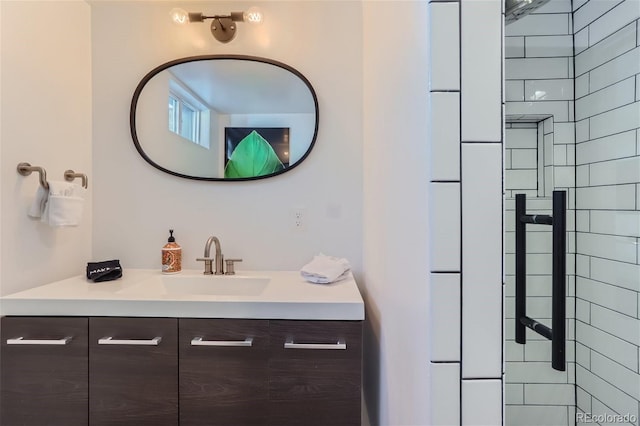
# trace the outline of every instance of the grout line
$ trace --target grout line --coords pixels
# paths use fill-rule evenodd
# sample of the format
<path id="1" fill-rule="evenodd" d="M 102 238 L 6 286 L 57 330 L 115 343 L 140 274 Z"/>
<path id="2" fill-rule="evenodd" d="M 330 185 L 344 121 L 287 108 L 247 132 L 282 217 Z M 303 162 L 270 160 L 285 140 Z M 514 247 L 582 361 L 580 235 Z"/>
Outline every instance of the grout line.
<path id="1" fill-rule="evenodd" d="M 584 369 L 589 373 L 595 377 L 603 381 L 620 392 L 628 396 L 632 399 L 636 401 L 637 401 L 636 397 L 635 397 L 631 395 L 626 391 L 618 387 L 592 371 L 591 369 L 587 369 L 581 366 Z M 585 390 L 588 394 L 589 394 L 595 399 L 602 404 L 611 409 L 610 407 L 605 404 L 604 403 L 589 392 Z M 615 409 L 611 411 L 615 412 Z"/>
<path id="2" fill-rule="evenodd" d="M 575 318 L 576 322 L 580 322 L 593 328 L 594 329 L 606 334 L 617 339 L 624 343 L 626 343 L 637 348 L 638 347 L 640 347 L 635 343 L 624 339 L 598 327 L 590 323 L 585 323 L 579 319 Z M 592 350 L 604 356 L 607 356 L 597 351 L 593 348 L 589 348 Z M 634 320 L 636 318 L 630 317 Z M 591 303 L 589 304 L 593 305 L 595 304 Z"/>
<path id="3" fill-rule="evenodd" d="M 613 158 L 603 160 L 586 162 L 584 163 L 576 164 L 577 168 L 579 166 L 584 166 L 596 164 L 600 164 L 610 162 L 623 160 L 627 160 L 631 159 L 638 158 L 638 154 L 633 154 L 635 155 L 624 156 Z M 581 144 L 585 143 L 586 142 L 581 142 Z M 632 183 L 636 183 L 634 182 L 629 182 Z M 626 133 L 628 132 L 624 132 L 622 133 Z M 600 185 L 603 186 L 605 185 Z"/>
<path id="4" fill-rule="evenodd" d="M 602 43 L 606 40 L 619 33 L 629 27 L 630 27 L 636 23 L 632 21 L 625 24 L 614 32 L 599 40 L 599 41 L 592 45 L 589 38 L 589 46 L 585 49 L 580 52 L 577 56 L 585 52 L 593 47 L 597 46 Z M 594 23 L 601 18 L 604 14 L 592 21 L 587 25 L 577 30 L 576 31 L 574 27 L 574 32 L 578 32 L 589 26 L 590 24 Z M 614 9 L 613 8 L 608 11 L 605 14 Z"/>
<path id="5" fill-rule="evenodd" d="M 462 302 L 464 297 L 463 290 L 463 276 L 462 271 L 463 265 L 462 261 L 463 239 L 462 216 L 462 177 L 464 173 L 462 166 L 462 72 L 462 1 L 458 7 L 458 79 L 459 77 L 458 87 L 460 87 L 460 96 L 458 96 L 458 141 L 460 144 L 458 148 L 458 165 L 460 172 L 460 186 L 459 197 L 460 215 L 459 219 L 460 233 L 459 247 L 460 247 L 459 257 L 460 273 L 460 281 L 458 284 L 458 288 L 460 296 L 460 324 L 459 328 L 460 342 L 460 351 L 459 353 L 460 365 L 458 381 L 458 396 L 459 406 L 458 419 L 462 425 L 463 411 L 462 391 L 463 347 L 464 343 Z"/>
<path id="6" fill-rule="evenodd" d="M 575 101 L 582 100 L 592 95 L 603 91 L 623 82 L 630 79 L 635 79 L 636 74 L 629 76 L 625 77 L 620 80 L 618 80 L 600 88 L 594 91 L 591 91 L 591 85 L 590 83 L 591 73 L 592 69 L 586 73 L 582 75 L 589 74 L 589 91 L 587 94 L 577 98 L 575 98 Z"/>
<path id="7" fill-rule="evenodd" d="M 463 275 L 462 271 L 463 267 L 463 260 L 462 256 L 463 248 L 463 238 L 462 215 L 463 204 L 462 189 L 463 173 L 464 175 L 462 156 L 462 139 L 463 117 L 462 105 L 463 101 L 462 85 L 462 77 L 463 73 L 462 66 L 463 61 L 462 54 L 462 10 L 463 4 L 459 2 L 458 13 L 458 45 L 459 67 L 458 71 L 459 75 L 459 80 L 460 94 L 458 98 L 459 117 L 458 128 L 459 156 L 460 183 L 459 200 L 460 211 L 459 224 L 460 233 L 459 242 L 460 251 L 459 252 L 460 277 L 459 282 L 459 303 L 460 309 L 459 342 L 460 346 L 459 351 L 459 357 L 460 361 L 458 390 L 459 408 L 458 419 L 462 425 L 463 417 L 463 390 L 462 386 L 463 364 L 463 340 L 464 336 L 463 331 Z"/>
<path id="8" fill-rule="evenodd" d="M 600 304 L 593 300 L 587 299 L 583 296 L 578 296 L 574 296 L 576 301 L 579 300 L 586 302 L 590 304 L 590 306 L 596 306 L 602 309 L 606 309 L 607 310 L 618 314 L 629 319 L 633 320 L 637 319 L 636 317 L 614 309 L 610 307 Z M 618 338 L 624 341 L 624 339 L 609 332 L 601 329 L 591 323 L 591 310 L 590 308 L 589 323 L 590 325 L 598 329 Z M 636 343 L 627 341 L 629 343 L 635 346 L 639 346 Z M 576 317 L 571 319 L 577 319 Z M 638 293 L 637 291 L 633 293 Z M 628 290 L 632 292 L 632 290 Z"/>

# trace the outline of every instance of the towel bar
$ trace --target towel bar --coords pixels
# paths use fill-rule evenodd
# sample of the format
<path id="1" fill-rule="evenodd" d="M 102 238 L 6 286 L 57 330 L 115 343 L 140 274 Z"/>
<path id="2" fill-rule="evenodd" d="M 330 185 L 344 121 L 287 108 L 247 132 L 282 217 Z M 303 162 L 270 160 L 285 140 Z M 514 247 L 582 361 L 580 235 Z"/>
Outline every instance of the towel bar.
<path id="1" fill-rule="evenodd" d="M 37 166 L 33 166 L 26 162 L 22 162 L 18 164 L 17 169 L 18 173 L 23 176 L 27 176 L 31 175 L 31 173 L 35 171 L 39 173 L 40 185 L 46 189 L 49 189 L 49 185 L 46 178 L 46 171 L 43 167 Z"/>
<path id="2" fill-rule="evenodd" d="M 88 178 L 86 174 L 82 173 L 77 173 L 73 170 L 69 169 L 64 172 L 64 176 L 65 180 L 70 182 L 77 178 L 81 178 L 82 180 L 82 185 L 85 189 L 88 188 Z"/>
<path id="3" fill-rule="evenodd" d="M 566 282 L 566 191 L 553 191 L 553 215 L 526 215 L 526 194 L 515 194 L 515 249 L 516 254 L 515 281 L 515 342 L 526 345 L 526 327 L 552 341 L 552 368 L 559 371 L 565 371 L 565 344 L 566 332 L 565 328 L 566 308 Z M 526 315 L 526 224 L 544 224 L 552 226 L 552 324 L 551 328 Z"/>

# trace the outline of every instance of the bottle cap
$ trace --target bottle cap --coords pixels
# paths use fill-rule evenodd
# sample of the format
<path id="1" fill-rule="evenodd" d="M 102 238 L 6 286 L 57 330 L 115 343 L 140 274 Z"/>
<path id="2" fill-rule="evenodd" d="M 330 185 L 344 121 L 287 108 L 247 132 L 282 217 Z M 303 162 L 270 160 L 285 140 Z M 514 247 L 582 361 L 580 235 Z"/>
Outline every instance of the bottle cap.
<path id="1" fill-rule="evenodd" d="M 173 229 L 171 229 L 169 230 L 170 234 L 170 237 L 168 238 L 168 242 L 175 242 L 175 238 L 173 236 Z"/>

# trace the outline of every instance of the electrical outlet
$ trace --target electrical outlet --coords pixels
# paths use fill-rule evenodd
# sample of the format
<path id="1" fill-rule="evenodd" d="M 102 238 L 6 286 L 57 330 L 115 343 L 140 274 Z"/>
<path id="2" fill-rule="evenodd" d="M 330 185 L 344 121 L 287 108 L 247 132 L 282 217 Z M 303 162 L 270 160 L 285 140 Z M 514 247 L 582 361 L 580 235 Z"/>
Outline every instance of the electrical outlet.
<path id="1" fill-rule="evenodd" d="M 291 227 L 294 232 L 303 232 L 306 228 L 307 213 L 305 208 L 293 208 L 290 215 L 291 217 Z"/>

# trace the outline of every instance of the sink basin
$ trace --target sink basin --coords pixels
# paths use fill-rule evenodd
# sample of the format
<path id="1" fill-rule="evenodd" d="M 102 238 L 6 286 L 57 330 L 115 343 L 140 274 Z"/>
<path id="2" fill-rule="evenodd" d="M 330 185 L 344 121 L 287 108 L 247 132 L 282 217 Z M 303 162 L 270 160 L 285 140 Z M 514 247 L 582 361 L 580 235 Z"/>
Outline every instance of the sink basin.
<path id="1" fill-rule="evenodd" d="M 120 291 L 121 294 L 135 294 L 155 292 L 168 295 L 203 295 L 256 296 L 261 294 L 267 286 L 270 280 L 268 277 L 250 276 L 243 276 L 239 275 L 235 276 L 195 275 L 186 275 L 178 274 L 176 275 L 169 275 L 157 276 L 134 286 Z"/>
<path id="2" fill-rule="evenodd" d="M 189 294 L 212 295 L 259 295 L 267 285 L 270 279 L 266 277 L 224 276 L 213 276 L 209 275 L 191 276 L 185 276 L 175 275 L 161 277 L 162 284 L 166 293 L 173 294 Z"/>

